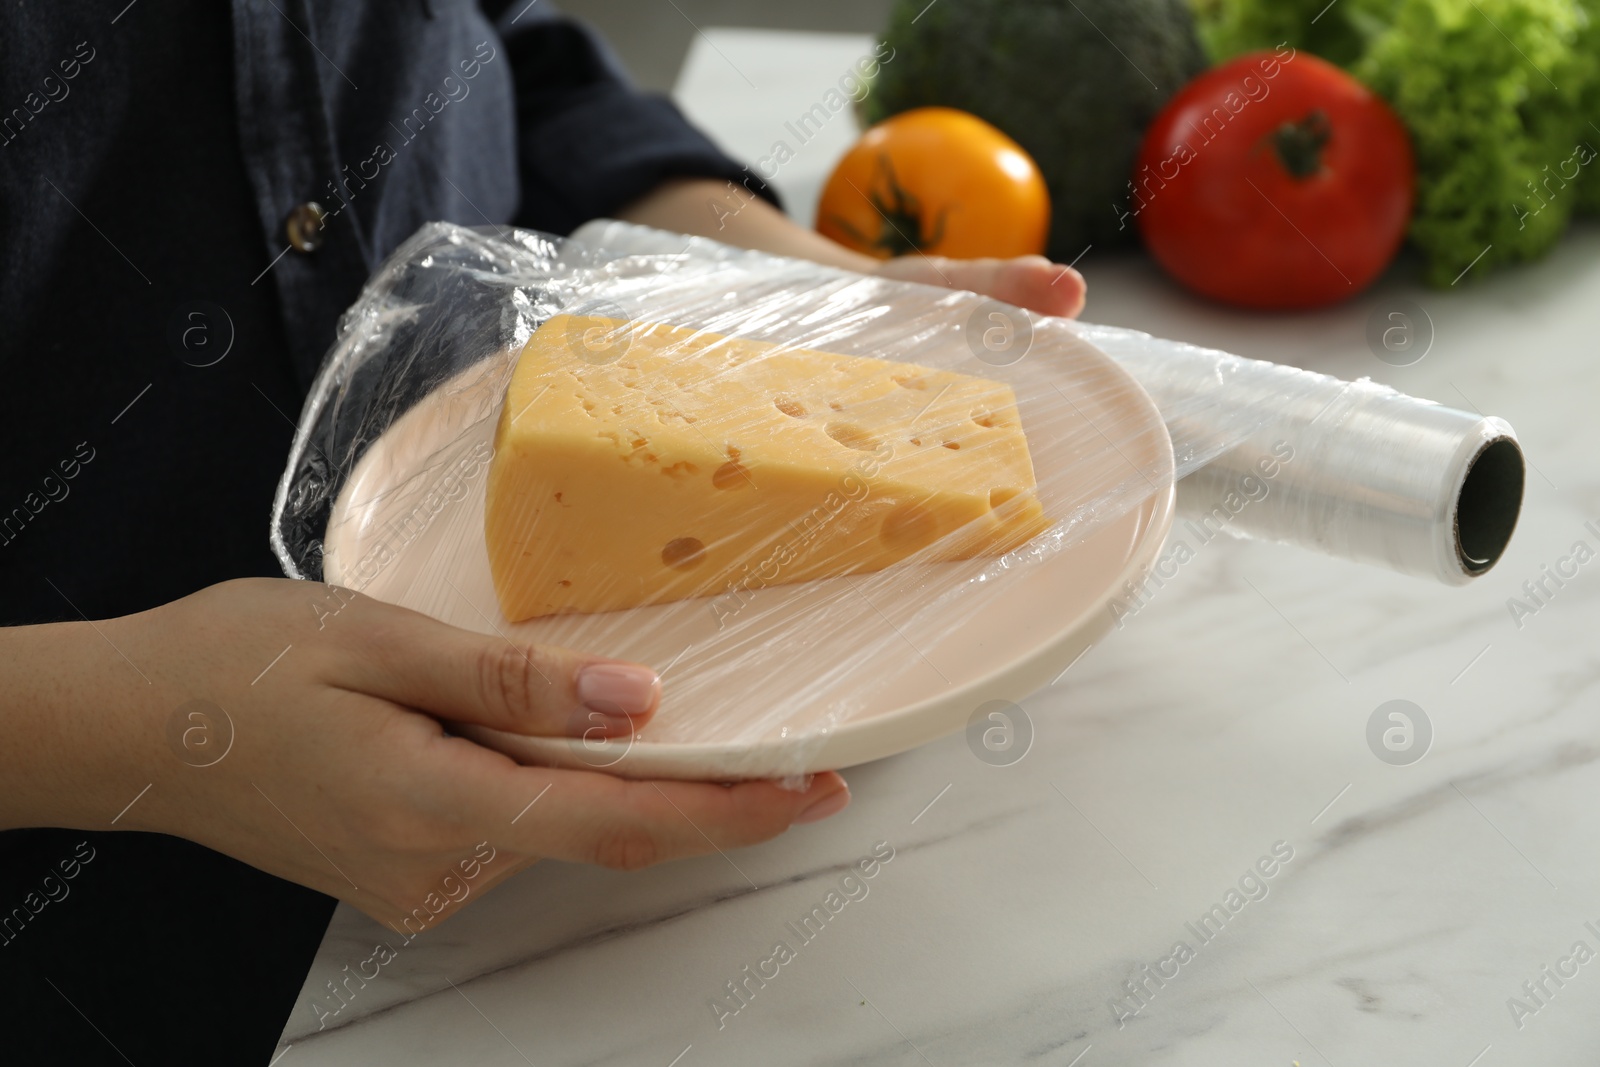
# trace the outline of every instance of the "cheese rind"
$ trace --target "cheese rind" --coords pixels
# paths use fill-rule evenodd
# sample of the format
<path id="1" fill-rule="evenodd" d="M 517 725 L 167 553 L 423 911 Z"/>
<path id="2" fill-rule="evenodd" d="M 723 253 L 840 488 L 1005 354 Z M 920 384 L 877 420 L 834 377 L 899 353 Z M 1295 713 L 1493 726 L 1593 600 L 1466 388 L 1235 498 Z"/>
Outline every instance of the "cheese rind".
<path id="1" fill-rule="evenodd" d="M 671 326 L 561 315 L 542 324 L 519 355 L 502 411 L 488 481 L 485 520 L 489 561 L 502 612 L 511 621 L 564 612 L 597 612 L 720 593 L 738 584 L 754 587 L 882 569 L 926 548 L 927 560 L 1002 554 L 1025 543 L 1050 527 L 1035 496 L 1035 479 L 1013 392 L 1003 383 L 915 365 L 792 348 Z"/>

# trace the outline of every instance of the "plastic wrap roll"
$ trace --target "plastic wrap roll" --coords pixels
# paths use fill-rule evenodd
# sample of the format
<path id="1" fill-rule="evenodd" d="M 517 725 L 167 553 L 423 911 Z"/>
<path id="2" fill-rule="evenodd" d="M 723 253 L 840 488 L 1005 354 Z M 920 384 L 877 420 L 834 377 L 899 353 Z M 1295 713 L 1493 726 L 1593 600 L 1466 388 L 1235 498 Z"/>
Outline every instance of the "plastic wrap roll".
<path id="1" fill-rule="evenodd" d="M 1161 409 L 1178 452 L 1178 510 L 1208 538 L 1218 532 L 1299 545 L 1327 554 L 1457 585 L 1486 572 L 1502 555 L 1517 522 L 1525 478 L 1524 461 L 1512 427 L 1503 420 L 1441 406 L 1366 380 L 1350 382 L 1289 367 L 1175 343 L 1154 350 L 1142 334 L 1084 324 L 1079 332 L 1131 371 Z"/>

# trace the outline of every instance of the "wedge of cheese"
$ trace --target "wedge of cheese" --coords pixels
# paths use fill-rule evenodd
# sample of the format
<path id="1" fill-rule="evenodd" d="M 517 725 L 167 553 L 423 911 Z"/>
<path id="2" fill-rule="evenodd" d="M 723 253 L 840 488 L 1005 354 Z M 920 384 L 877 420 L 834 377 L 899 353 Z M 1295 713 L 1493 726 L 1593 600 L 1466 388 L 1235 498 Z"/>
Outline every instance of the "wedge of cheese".
<path id="1" fill-rule="evenodd" d="M 884 568 L 908 557 L 941 560 L 1005 553 L 1050 527 L 1035 496 L 1035 479 L 1013 392 L 1003 383 L 909 364 L 789 348 L 677 327 L 562 315 L 543 323 L 520 353 L 501 414 L 487 486 L 485 538 L 501 611 L 511 621 L 562 612 L 597 612 Z"/>

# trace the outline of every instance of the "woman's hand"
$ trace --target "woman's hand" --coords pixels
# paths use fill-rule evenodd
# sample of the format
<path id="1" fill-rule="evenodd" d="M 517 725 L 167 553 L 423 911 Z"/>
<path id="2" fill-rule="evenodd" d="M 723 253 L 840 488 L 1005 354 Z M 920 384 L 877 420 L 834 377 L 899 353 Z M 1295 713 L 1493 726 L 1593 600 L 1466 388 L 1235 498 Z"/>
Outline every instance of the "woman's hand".
<path id="1" fill-rule="evenodd" d="M 900 280 L 972 291 L 1043 314 L 1075 317 L 1085 305 L 1086 282 L 1074 268 L 1053 263 L 1041 255 L 1008 259 L 956 260 L 917 253 L 885 261 L 853 251 L 797 224 L 766 202 L 727 182 L 709 179 L 671 179 L 616 214 L 620 220 L 711 238 L 734 246 L 796 257 L 870 274 L 875 273 Z"/>
<path id="2" fill-rule="evenodd" d="M 914 254 L 876 262 L 875 273 L 895 279 L 977 292 L 1010 304 L 1049 315 L 1075 317 L 1082 311 L 1086 297 L 1086 282 L 1074 268 L 1054 263 L 1043 256 L 1026 256 L 1009 259 L 984 259 L 962 260 Z"/>
<path id="3" fill-rule="evenodd" d="M 655 712 L 660 684 L 650 668 L 458 630 L 414 612 L 318 583 L 250 578 L 223 583 L 159 608 L 121 619 L 0 630 L 0 656 L 18 666 L 10 682 L 0 826 L 53 825 L 157 831 L 181 836 L 342 900 L 393 926 L 424 906 L 437 918 L 459 906 L 441 879 L 461 884 L 464 860 L 482 865 L 473 888 L 483 889 L 543 857 L 628 869 L 772 838 L 792 824 L 826 817 L 848 804 L 848 788 L 836 773 L 817 774 L 803 794 L 764 781 L 735 784 L 629 781 L 598 772 L 529 767 L 446 731 L 440 720 L 548 736 L 578 736 L 600 724 L 608 735 L 625 734 Z"/>

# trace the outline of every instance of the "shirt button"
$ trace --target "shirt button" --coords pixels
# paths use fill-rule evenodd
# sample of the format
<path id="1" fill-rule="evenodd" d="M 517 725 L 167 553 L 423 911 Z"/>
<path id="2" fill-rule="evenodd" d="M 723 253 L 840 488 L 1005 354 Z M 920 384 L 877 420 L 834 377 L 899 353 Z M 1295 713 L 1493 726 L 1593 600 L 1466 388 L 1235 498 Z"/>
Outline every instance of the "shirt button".
<path id="1" fill-rule="evenodd" d="M 324 213 L 320 205 L 312 200 L 298 205 L 290 211 L 286 219 L 286 234 L 291 246 L 296 250 L 303 253 L 314 252 L 322 246 L 323 240 L 322 228 Z"/>

